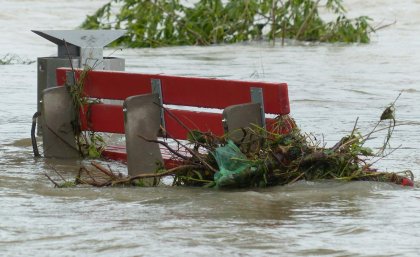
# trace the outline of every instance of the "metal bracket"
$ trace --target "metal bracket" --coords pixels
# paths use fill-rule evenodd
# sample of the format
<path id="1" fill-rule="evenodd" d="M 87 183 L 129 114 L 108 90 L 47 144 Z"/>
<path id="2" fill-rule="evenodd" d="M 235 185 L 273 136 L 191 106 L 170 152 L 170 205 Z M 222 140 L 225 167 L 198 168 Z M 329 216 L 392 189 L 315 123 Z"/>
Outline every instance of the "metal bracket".
<path id="1" fill-rule="evenodd" d="M 166 127 L 164 115 L 164 111 L 162 107 L 163 105 L 163 97 L 161 84 L 161 80 L 159 79 L 151 79 L 152 91 L 152 93 L 157 94 L 158 94 L 159 99 L 160 111 L 160 115 L 161 125 L 165 130 L 166 128 Z"/>
<path id="2" fill-rule="evenodd" d="M 261 123 L 264 129 L 265 128 L 266 128 L 265 116 L 264 101 L 263 94 L 263 90 L 262 88 L 252 87 L 250 88 L 251 98 L 252 103 L 258 103 L 260 104 L 261 118 Z"/>

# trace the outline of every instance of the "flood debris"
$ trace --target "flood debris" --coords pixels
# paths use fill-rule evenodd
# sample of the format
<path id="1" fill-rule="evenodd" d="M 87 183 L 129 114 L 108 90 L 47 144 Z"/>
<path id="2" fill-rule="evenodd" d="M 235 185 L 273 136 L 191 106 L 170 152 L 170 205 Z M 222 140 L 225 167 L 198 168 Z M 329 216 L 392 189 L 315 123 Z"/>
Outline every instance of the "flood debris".
<path id="1" fill-rule="evenodd" d="M 344 181 L 373 181 L 393 183 L 406 186 L 414 186 L 414 177 L 412 172 L 408 170 L 400 172 L 384 172 L 376 170 L 373 165 L 393 152 L 390 148 L 389 141 L 396 125 L 395 118 L 395 101 L 387 107 L 379 120 L 372 131 L 363 135 L 357 128 L 357 119 L 351 132 L 331 147 L 327 147 L 325 143 L 316 139 L 313 135 L 302 132 L 296 124 L 288 133 L 284 134 L 286 123 L 284 117 L 279 117 L 273 127 L 269 130 L 253 125 L 248 128 L 241 129 L 243 136 L 239 139 L 235 135 L 235 141 L 230 138 L 229 134 L 219 137 L 210 133 L 190 130 L 187 143 L 175 140 L 177 145 L 171 145 L 164 141 L 156 141 L 171 152 L 173 159 L 178 162 L 178 166 L 171 169 L 159 168 L 155 173 L 138 175 L 131 177 L 117 172 L 96 162 L 92 162 L 88 165 L 81 167 L 73 185 L 85 184 L 97 187 L 114 186 L 145 186 L 145 180 L 154 179 L 153 185 L 158 185 L 161 177 L 173 177 L 172 186 L 209 187 L 221 189 L 256 188 L 286 185 L 302 180 L 311 181 L 329 180 Z M 372 136 L 381 131 L 388 131 L 383 144 L 376 152 L 365 144 Z M 178 151 L 180 148 L 185 148 L 187 153 Z M 62 187 L 56 181 L 54 185 Z M 294 120 L 287 118 L 289 122 Z M 142 137 L 145 141 L 149 139 Z"/>

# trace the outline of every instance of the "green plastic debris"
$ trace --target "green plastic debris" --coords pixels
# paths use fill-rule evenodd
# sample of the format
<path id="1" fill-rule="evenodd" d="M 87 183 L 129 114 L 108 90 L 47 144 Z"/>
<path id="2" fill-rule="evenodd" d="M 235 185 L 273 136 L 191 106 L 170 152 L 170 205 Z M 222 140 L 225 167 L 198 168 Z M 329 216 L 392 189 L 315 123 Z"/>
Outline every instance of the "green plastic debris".
<path id="1" fill-rule="evenodd" d="M 216 148 L 215 152 L 213 154 L 216 161 L 219 167 L 219 172 L 215 173 L 214 178 L 215 183 L 217 188 L 236 188 L 247 187 L 251 186 L 253 181 L 256 176 L 260 175 L 261 172 L 256 168 L 251 166 L 251 165 L 248 159 L 232 141 L 228 141 L 228 143 L 224 146 Z"/>

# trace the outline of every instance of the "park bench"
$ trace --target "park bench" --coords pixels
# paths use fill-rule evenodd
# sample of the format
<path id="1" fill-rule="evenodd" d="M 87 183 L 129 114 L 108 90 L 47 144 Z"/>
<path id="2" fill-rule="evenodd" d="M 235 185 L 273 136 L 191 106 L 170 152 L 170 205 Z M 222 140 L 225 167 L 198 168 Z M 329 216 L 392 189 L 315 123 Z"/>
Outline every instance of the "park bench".
<path id="1" fill-rule="evenodd" d="M 134 175 L 140 171 L 149 172 L 156 170 L 157 161 L 163 161 L 166 167 L 176 166 L 176 160 L 166 153 L 155 143 L 147 142 L 144 138 L 152 139 L 159 136 L 158 131 L 163 127 L 167 136 L 181 140 L 187 139 L 188 129 L 210 132 L 220 136 L 229 131 L 233 131 L 253 123 L 263 126 L 270 130 L 276 120 L 273 116 L 285 116 L 290 113 L 287 83 L 255 82 L 174 76 L 158 74 L 147 74 L 93 70 L 88 72 L 84 82 L 84 91 L 86 96 L 93 99 L 109 99 L 100 102 L 91 104 L 81 114 L 82 130 L 111 133 L 125 134 L 126 146 L 109 146 L 101 153 L 104 157 L 116 160 L 126 160 L 129 174 Z M 60 68 L 56 71 L 58 87 L 44 90 L 43 109 L 44 121 L 47 125 L 49 131 L 44 131 L 44 155 L 54 157 L 61 157 L 59 152 L 65 152 L 61 155 L 68 156 L 69 149 L 76 148 L 69 124 L 74 116 L 71 112 L 71 100 L 67 91 L 60 86 L 74 82 L 72 69 Z M 123 105 L 116 103 L 112 100 L 123 100 Z M 75 156 L 76 152 L 69 155 Z"/>

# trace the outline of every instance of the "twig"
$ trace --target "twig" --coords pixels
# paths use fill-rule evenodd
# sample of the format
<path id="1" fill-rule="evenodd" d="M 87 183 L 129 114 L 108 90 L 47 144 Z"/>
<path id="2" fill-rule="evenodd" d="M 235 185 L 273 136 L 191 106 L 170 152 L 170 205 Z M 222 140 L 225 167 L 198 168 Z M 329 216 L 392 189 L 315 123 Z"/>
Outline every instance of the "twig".
<path id="1" fill-rule="evenodd" d="M 51 165 L 47 164 L 47 166 L 48 166 L 61 178 L 64 182 L 68 182 L 67 181 L 55 168 Z"/>
<path id="2" fill-rule="evenodd" d="M 63 40 L 67 53 L 70 64 L 71 70 L 72 70 L 73 78 L 73 83 L 76 83 L 76 80 L 75 69 L 74 69 L 72 60 L 68 47 L 66 40 L 63 37 Z"/>
<path id="3" fill-rule="evenodd" d="M 48 174 L 44 172 L 44 174 L 47 178 L 49 181 L 53 183 L 55 187 L 60 187 L 60 185 L 53 180 Z"/>
<path id="4" fill-rule="evenodd" d="M 357 117 L 352 131 L 350 137 L 351 138 L 352 138 L 354 134 L 357 129 L 357 125 L 358 123 L 359 117 Z"/>
<path id="5" fill-rule="evenodd" d="M 287 184 L 291 184 L 294 183 L 300 179 L 301 177 L 305 175 L 305 174 L 303 171 L 302 173 L 290 182 Z"/>
<path id="6" fill-rule="evenodd" d="M 119 177 L 117 176 L 111 171 L 104 167 L 100 164 L 94 161 L 92 161 L 91 164 L 96 168 L 105 174 L 114 179 L 116 179 Z"/>
<path id="7" fill-rule="evenodd" d="M 89 184 L 89 183 L 81 178 L 82 174 L 82 171 L 85 171 L 93 180 L 95 179 L 91 176 L 90 175 L 88 171 L 85 167 L 84 168 L 83 166 L 79 168 L 79 171 L 77 177 L 76 175 L 75 183 L 78 184 Z"/>
<path id="8" fill-rule="evenodd" d="M 111 185 L 113 180 L 110 176 L 110 175 L 103 171 L 98 169 L 100 171 L 106 175 L 107 176 L 109 176 L 110 178 L 111 179 L 104 181 L 106 182 L 101 183 L 99 182 L 92 176 L 91 171 L 84 167 L 80 168 L 82 169 L 80 170 L 84 170 L 86 174 L 91 180 L 92 181 L 87 181 L 80 179 L 80 182 L 97 187 L 102 187 Z M 79 176 L 81 176 L 81 171 L 80 172 Z"/>
<path id="9" fill-rule="evenodd" d="M 179 157 L 185 160 L 188 160 L 189 158 L 179 153 L 170 147 L 168 143 L 165 142 L 160 140 L 156 140 L 145 138 L 144 136 L 140 135 L 137 136 L 144 140 L 148 142 L 157 143 L 163 145 L 165 147 L 172 153 L 178 157 Z"/>
<path id="10" fill-rule="evenodd" d="M 312 8 L 302 24 L 299 29 L 295 37 L 295 40 L 298 40 L 300 36 L 306 29 L 307 25 L 309 21 L 312 17 L 316 10 L 320 1 L 321 0 L 317 0 L 317 1 Z"/>
<path id="11" fill-rule="evenodd" d="M 93 186 L 100 187 L 116 185 L 120 185 L 130 183 L 138 179 L 155 178 L 177 174 L 175 173 L 185 170 L 183 169 L 193 168 L 197 168 L 197 166 L 195 165 L 182 165 L 184 166 L 179 166 L 171 169 L 164 172 L 158 173 L 154 173 L 140 174 L 132 177 L 128 177 L 123 179 L 114 179 L 114 181 L 111 177 L 108 181 L 101 183 L 94 181 L 96 183 L 86 183 Z M 103 170 L 99 170 L 102 171 L 103 173 Z"/>
<path id="12" fill-rule="evenodd" d="M 350 136 L 347 141 L 343 140 L 346 138 L 343 138 L 331 148 L 331 150 L 336 151 L 343 147 L 353 143 L 360 139 L 357 137 L 353 138 L 355 132 L 357 128 L 357 125 L 359 117 L 357 117 L 352 131 Z M 361 146 L 363 144 L 368 138 L 365 138 L 362 142 Z M 375 128 L 374 129 L 378 126 L 380 122 L 375 126 Z M 368 137 L 371 135 L 369 133 Z M 371 133 L 373 133 L 373 129 Z"/>
<path id="13" fill-rule="evenodd" d="M 68 142 L 62 138 L 59 134 L 55 132 L 52 128 L 45 124 L 45 125 L 50 132 L 52 133 L 65 144 L 69 147 L 75 149 L 77 151 L 78 149 L 73 146 Z M 81 151 L 78 152 L 81 153 Z"/>
<path id="14" fill-rule="evenodd" d="M 282 26 L 282 31 L 281 46 L 283 47 L 285 43 L 286 31 L 286 22 L 284 18 L 283 17 Z"/>
<path id="15" fill-rule="evenodd" d="M 172 118 L 180 125 L 186 130 L 187 130 L 189 134 L 191 131 L 191 129 L 186 126 L 181 120 L 168 109 L 162 105 L 158 103 L 154 102 L 154 104 L 155 104 L 165 111 L 166 113 L 167 111 L 168 115 Z"/>
<path id="16" fill-rule="evenodd" d="M 181 165 L 183 166 L 178 166 L 174 168 L 168 170 L 164 172 L 158 173 L 153 173 L 141 174 L 131 177 L 130 177 L 126 180 L 122 180 L 123 183 L 125 181 L 130 182 L 137 179 L 150 178 L 154 178 L 166 176 L 175 174 L 176 173 L 185 169 L 192 168 L 197 168 L 197 165 Z"/>
<path id="17" fill-rule="evenodd" d="M 394 101 L 391 105 L 394 106 L 397 101 L 404 91 L 405 90 L 401 90 L 400 92 Z"/>
<path id="18" fill-rule="evenodd" d="M 189 148 L 184 144 L 183 145 L 180 141 L 173 137 L 167 132 L 166 132 L 168 135 L 170 137 L 176 142 L 187 150 L 191 155 L 195 157 L 203 164 L 209 169 L 215 173 L 219 172 L 209 164 L 198 154 Z"/>
<path id="19" fill-rule="evenodd" d="M 113 56 L 114 53 L 118 51 L 123 51 L 123 48 L 117 48 L 107 56 L 108 58 L 112 56 Z"/>
<path id="20" fill-rule="evenodd" d="M 390 155 L 397 150 L 401 148 L 402 145 L 399 146 L 394 149 L 393 149 L 388 153 L 379 157 L 378 158 L 378 159 L 368 165 L 370 166 L 374 165 L 376 163 L 384 158 L 385 158 Z"/>
<path id="21" fill-rule="evenodd" d="M 93 172 L 91 171 L 85 167 L 84 168 L 85 172 L 90 179 L 92 179 L 92 180 L 95 184 L 99 184 L 98 183 L 95 178 L 91 173 Z M 89 182 L 88 184 L 90 184 Z"/>
<path id="22" fill-rule="evenodd" d="M 158 103 L 154 102 L 154 103 L 166 112 L 167 112 L 170 117 L 174 119 L 177 123 L 185 129 L 190 136 L 194 139 L 195 143 L 200 145 L 201 146 L 205 147 L 205 145 L 198 142 L 197 138 L 195 137 L 194 133 L 192 133 L 191 129 L 182 122 L 177 116 L 173 114 L 170 110 L 163 106 Z M 164 133 L 167 133 L 166 129 Z M 162 128 L 163 130 L 165 129 L 163 128 Z"/>
<path id="23" fill-rule="evenodd" d="M 275 37 L 276 27 L 275 29 L 276 21 L 276 12 L 275 14 L 276 6 L 276 0 L 272 0 L 272 14 L 271 12 L 272 18 L 271 16 L 272 20 L 272 26 L 271 31 L 272 29 L 272 34 L 273 46 L 275 46 Z"/>
<path id="24" fill-rule="evenodd" d="M 396 24 L 397 22 L 396 18 L 394 21 L 394 22 L 388 24 L 382 25 L 371 29 L 373 29 L 373 31 L 377 31 L 391 26 Z"/>

